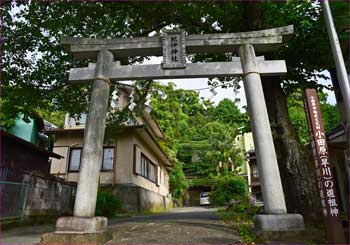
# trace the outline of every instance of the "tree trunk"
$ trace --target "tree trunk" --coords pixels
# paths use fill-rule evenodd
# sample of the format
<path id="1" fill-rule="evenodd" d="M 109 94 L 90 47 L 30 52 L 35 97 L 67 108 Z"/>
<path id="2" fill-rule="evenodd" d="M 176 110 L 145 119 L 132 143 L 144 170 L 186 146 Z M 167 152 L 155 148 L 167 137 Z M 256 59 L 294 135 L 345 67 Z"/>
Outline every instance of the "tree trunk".
<path id="1" fill-rule="evenodd" d="M 316 184 L 314 161 L 310 149 L 301 145 L 296 131 L 292 125 L 289 117 L 287 103 L 287 98 L 280 85 L 281 81 L 279 77 L 269 77 L 262 80 L 265 98 L 269 116 L 279 167 L 288 213 L 301 213 L 307 223 L 318 221 L 322 219 L 321 208 L 321 203 Z"/>

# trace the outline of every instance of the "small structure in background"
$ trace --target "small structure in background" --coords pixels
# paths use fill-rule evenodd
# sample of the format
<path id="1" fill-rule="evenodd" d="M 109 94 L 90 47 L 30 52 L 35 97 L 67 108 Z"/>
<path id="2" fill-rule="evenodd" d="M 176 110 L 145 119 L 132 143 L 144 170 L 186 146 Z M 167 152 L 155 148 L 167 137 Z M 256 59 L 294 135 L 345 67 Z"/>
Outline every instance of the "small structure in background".
<path id="1" fill-rule="evenodd" d="M 263 201 L 260 183 L 258 167 L 257 166 L 256 156 L 254 146 L 253 137 L 251 132 L 247 133 L 243 133 L 236 136 L 236 144 L 241 153 L 243 157 L 244 161 L 240 169 L 239 174 L 245 177 L 247 181 L 249 193 L 250 201 L 251 205 L 262 205 Z"/>
<path id="2" fill-rule="evenodd" d="M 45 126 L 43 119 L 39 118 L 33 119 L 29 118 L 24 122 L 23 114 L 19 114 L 15 121 L 14 125 L 6 131 L 4 129 L 0 129 L 1 135 L 1 157 L 0 180 L 5 181 L 9 181 L 22 182 L 24 173 L 34 171 L 38 171 L 49 174 L 50 164 L 49 158 L 60 159 L 64 157 L 50 151 L 51 142 L 49 137 L 40 132 Z"/>
<path id="3" fill-rule="evenodd" d="M 67 183 L 54 177 L 49 176 L 50 164 L 50 158 L 55 159 L 62 159 L 62 156 L 51 151 L 51 142 L 49 137 L 40 132 L 43 128 L 54 128 L 54 125 L 38 117 L 24 119 L 22 113 L 15 120 L 14 125 L 7 131 L 0 129 L 1 139 L 1 165 L 0 169 L 1 207 L 1 220 L 14 219 L 19 219 L 21 220 L 41 216 L 66 214 L 72 212 L 72 202 L 74 199 L 76 184 Z"/>
<path id="4" fill-rule="evenodd" d="M 349 171 L 347 168 L 347 159 L 346 159 L 348 148 L 350 147 L 347 143 L 345 124 L 340 124 L 327 133 L 327 138 L 328 148 L 330 156 L 330 161 L 332 164 L 332 170 L 334 173 L 335 182 L 335 186 L 337 190 L 339 201 L 339 208 L 342 219 L 345 234 L 346 242 L 349 243 L 350 235 L 350 219 L 349 221 L 350 213 L 350 198 L 350 185 L 348 177 Z"/>
<path id="5" fill-rule="evenodd" d="M 143 111 L 139 114 L 133 118 L 129 118 L 117 131 L 108 136 L 108 143 L 106 139 L 103 148 L 103 157 L 100 171 L 99 184 L 101 188 L 113 189 L 113 192 L 120 197 L 123 204 L 123 208 L 130 211 L 139 211 L 163 208 L 168 208 L 173 204 L 169 190 L 169 171 L 173 164 L 156 141 L 164 139 L 164 135 L 158 124 L 150 113 Z M 63 159 L 53 159 L 50 172 L 53 175 L 68 181 L 78 182 L 85 125 L 86 125 L 86 115 L 74 118 L 67 115 L 63 129 L 57 128 L 45 131 L 54 135 L 55 141 L 53 151 L 66 157 Z M 135 88 L 128 85 L 119 85 L 119 93 L 118 106 L 120 111 L 130 105 L 130 95 Z"/>
<path id="6" fill-rule="evenodd" d="M 246 160 L 248 161 L 249 167 L 249 182 L 248 184 L 250 196 L 250 204 L 256 206 L 264 205 L 263 204 L 263 200 L 260 183 L 259 173 L 256 160 L 256 155 L 254 150 L 250 150 L 246 152 Z"/>

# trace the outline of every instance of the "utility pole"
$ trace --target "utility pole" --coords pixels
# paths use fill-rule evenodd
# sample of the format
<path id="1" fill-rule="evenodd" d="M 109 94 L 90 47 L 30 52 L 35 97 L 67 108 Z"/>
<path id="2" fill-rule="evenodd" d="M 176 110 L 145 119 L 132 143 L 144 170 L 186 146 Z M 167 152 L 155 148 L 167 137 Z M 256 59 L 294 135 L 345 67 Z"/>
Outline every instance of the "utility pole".
<path id="1" fill-rule="evenodd" d="M 344 100 L 346 111 L 346 122 L 350 124 L 350 85 L 347 74 L 344 60 L 336 31 L 334 24 L 333 19 L 328 0 L 324 0 L 322 1 L 326 24 L 327 29 L 331 45 L 334 60 L 335 64 L 339 83 L 342 96 Z"/>
<path id="2" fill-rule="evenodd" d="M 345 164 L 345 168 L 347 171 L 347 177 L 349 185 L 347 190 L 350 191 L 350 85 L 346 69 L 344 60 L 339 42 L 337 33 L 334 24 L 333 19 L 328 0 L 323 0 L 322 3 L 328 33 L 331 44 L 332 51 L 335 64 L 336 68 L 337 76 L 340 88 L 340 91 L 344 101 L 345 109 L 346 122 L 345 130 L 345 134 L 347 142 L 347 154 Z M 350 218 L 350 194 L 347 201 L 348 205 L 348 218 Z M 347 238 L 350 240 L 350 237 Z"/>

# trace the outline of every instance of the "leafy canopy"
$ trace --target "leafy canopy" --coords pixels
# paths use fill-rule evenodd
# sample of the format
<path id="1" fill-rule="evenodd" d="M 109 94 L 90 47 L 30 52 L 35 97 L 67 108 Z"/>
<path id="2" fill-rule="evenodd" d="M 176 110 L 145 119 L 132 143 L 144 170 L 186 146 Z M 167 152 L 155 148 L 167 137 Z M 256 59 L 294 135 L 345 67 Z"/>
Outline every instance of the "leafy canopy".
<path id="1" fill-rule="evenodd" d="M 86 102 L 89 96 L 89 84 L 76 85 L 66 84 L 66 71 L 73 67 L 82 67 L 90 60 L 77 60 L 62 49 L 59 41 L 61 36 L 110 38 L 144 36 L 156 34 L 163 28 L 167 26 L 172 26 L 184 29 L 188 33 L 208 33 L 245 31 L 245 23 L 244 14 L 246 3 L 238 2 L 214 3 L 148 3 L 70 2 L 61 1 L 51 2 L 17 2 L 5 1 L 0 8 L 3 18 L 2 28 L 3 42 L 2 77 L 1 120 L 3 126 L 8 127 L 13 123 L 12 119 L 20 112 L 31 115 L 40 110 L 48 112 L 58 110 L 78 114 L 86 110 Z M 295 33 L 290 39 L 285 41 L 285 46 L 277 54 L 272 54 L 273 58 L 279 58 L 286 59 L 289 71 L 285 80 L 284 88 L 291 93 L 300 87 L 320 86 L 316 82 L 317 71 L 333 67 L 333 62 L 323 18 L 322 10 L 318 2 L 302 1 L 291 1 L 281 2 L 265 1 L 259 5 L 262 11 L 261 28 L 269 28 L 291 24 L 295 25 Z M 349 26 L 349 9 L 346 2 L 332 2 L 333 13 L 340 35 L 340 42 L 349 39 L 343 29 Z M 234 53 L 225 54 L 200 54 L 189 57 L 193 62 L 202 61 L 230 60 Z M 144 58 L 121 59 L 122 64 L 131 64 Z M 239 86 L 228 77 L 224 86 Z"/>

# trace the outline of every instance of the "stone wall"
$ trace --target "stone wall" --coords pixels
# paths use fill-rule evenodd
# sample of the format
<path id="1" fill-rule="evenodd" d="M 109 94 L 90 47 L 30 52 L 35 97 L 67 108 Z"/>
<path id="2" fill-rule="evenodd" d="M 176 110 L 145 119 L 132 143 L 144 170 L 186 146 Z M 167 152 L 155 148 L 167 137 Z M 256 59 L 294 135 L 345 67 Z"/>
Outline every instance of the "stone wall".
<path id="1" fill-rule="evenodd" d="M 120 184 L 113 188 L 113 192 L 121 199 L 123 205 L 123 209 L 130 211 L 136 211 L 140 212 L 145 211 L 154 211 L 162 209 L 167 209 L 172 207 L 172 200 L 171 196 L 164 196 L 146 189 L 139 186 L 134 185 L 130 184 Z"/>
<path id="2" fill-rule="evenodd" d="M 66 182 L 59 178 L 38 173 L 32 173 L 25 176 L 25 181 L 29 183 L 25 209 L 25 217 L 27 218 L 35 216 L 57 216 L 67 214 L 71 214 L 73 209 L 75 193 L 76 191 L 76 183 Z"/>

